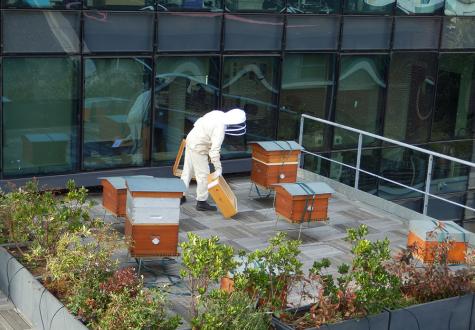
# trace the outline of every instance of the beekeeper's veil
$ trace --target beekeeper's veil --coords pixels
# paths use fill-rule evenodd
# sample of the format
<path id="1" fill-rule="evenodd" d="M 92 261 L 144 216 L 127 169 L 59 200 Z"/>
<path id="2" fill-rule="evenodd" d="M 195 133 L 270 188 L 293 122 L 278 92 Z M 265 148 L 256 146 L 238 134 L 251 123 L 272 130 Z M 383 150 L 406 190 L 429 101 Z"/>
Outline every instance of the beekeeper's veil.
<path id="1" fill-rule="evenodd" d="M 224 122 L 226 126 L 225 130 L 225 134 L 233 136 L 240 136 L 246 134 L 246 115 L 245 111 L 236 108 L 228 111 L 224 113 Z"/>

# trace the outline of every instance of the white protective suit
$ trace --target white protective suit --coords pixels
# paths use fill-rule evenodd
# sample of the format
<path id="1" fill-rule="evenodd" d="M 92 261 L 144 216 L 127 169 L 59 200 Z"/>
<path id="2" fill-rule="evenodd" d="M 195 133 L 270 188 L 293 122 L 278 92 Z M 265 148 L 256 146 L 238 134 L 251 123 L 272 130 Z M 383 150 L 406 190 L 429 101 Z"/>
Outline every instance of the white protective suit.
<path id="1" fill-rule="evenodd" d="M 186 137 L 186 145 L 183 171 L 181 177 L 187 188 L 194 173 L 197 183 L 197 201 L 206 201 L 208 198 L 208 176 L 210 172 L 208 158 L 209 157 L 216 171 L 222 174 L 222 166 L 220 160 L 220 152 L 227 128 L 231 125 L 237 125 L 245 123 L 246 117 L 245 112 L 240 109 L 233 109 L 227 112 L 224 112 L 216 110 L 209 112 L 195 122 L 194 127 Z"/>

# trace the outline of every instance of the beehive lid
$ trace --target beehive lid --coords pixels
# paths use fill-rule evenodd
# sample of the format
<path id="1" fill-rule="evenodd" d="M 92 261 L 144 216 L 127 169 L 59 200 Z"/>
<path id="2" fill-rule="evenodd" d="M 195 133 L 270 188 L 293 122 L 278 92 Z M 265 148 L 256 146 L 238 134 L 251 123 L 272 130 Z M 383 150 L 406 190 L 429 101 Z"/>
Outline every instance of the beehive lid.
<path id="1" fill-rule="evenodd" d="M 269 151 L 279 151 L 300 150 L 304 150 L 302 149 L 304 148 L 294 141 L 257 141 L 253 142 L 249 142 L 252 144 L 256 144 L 263 148 L 264 150 Z"/>
<path id="2" fill-rule="evenodd" d="M 177 178 L 139 178 L 133 177 L 126 179 L 128 190 L 131 192 L 180 192 L 182 193 L 186 191 L 186 187 L 184 183 L 181 179 Z"/>
<path id="3" fill-rule="evenodd" d="M 144 175 L 138 175 L 134 176 L 129 176 L 105 177 L 101 177 L 98 179 L 103 180 L 107 180 L 114 188 L 118 190 L 122 189 L 126 189 L 126 179 L 131 178 L 153 178 L 152 176 Z"/>
<path id="4" fill-rule="evenodd" d="M 275 184 L 280 186 L 288 192 L 292 196 L 302 196 L 326 194 L 333 194 L 334 190 L 329 186 L 325 183 L 321 182 L 306 182 L 304 183 L 285 183 Z"/>
<path id="5" fill-rule="evenodd" d="M 422 239 L 426 241 L 434 241 L 441 242 L 447 239 L 457 242 L 469 242 L 471 237 L 473 234 L 458 225 L 452 221 L 419 220 L 414 220 L 409 222 L 409 230 L 418 236 Z"/>

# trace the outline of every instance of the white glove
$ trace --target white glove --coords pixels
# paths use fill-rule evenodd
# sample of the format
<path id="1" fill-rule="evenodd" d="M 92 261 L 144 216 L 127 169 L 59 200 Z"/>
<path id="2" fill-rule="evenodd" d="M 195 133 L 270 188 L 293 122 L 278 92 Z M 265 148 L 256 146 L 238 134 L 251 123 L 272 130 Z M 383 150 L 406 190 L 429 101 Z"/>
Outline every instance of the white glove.
<path id="1" fill-rule="evenodd" d="M 221 176 L 222 174 L 222 170 L 223 169 L 219 168 L 214 172 L 214 178 L 217 178 Z"/>

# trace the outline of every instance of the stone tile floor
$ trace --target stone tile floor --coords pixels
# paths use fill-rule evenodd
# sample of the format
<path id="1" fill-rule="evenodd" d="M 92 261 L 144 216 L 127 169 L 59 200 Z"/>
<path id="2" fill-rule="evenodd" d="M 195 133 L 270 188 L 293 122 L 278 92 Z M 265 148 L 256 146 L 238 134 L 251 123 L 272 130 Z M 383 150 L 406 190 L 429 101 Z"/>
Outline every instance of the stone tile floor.
<path id="1" fill-rule="evenodd" d="M 289 237 L 297 239 L 299 235 L 299 225 L 289 223 L 283 219 L 277 219 L 273 206 L 273 198 L 259 198 L 254 189 L 250 194 L 251 184 L 248 177 L 232 177 L 227 179 L 238 200 L 238 207 L 239 213 L 231 219 L 224 219 L 219 212 L 199 212 L 195 210 L 195 186 L 191 185 L 187 203 L 183 205 L 181 211 L 179 240 L 184 241 L 188 232 L 193 232 L 203 237 L 208 237 L 214 235 L 220 237 L 221 241 L 238 249 L 249 251 L 265 247 L 269 238 L 273 236 L 279 231 L 287 232 Z M 406 243 L 407 225 L 404 219 L 357 201 L 349 200 L 343 195 L 335 193 L 332 197 L 329 204 L 329 221 L 325 223 L 318 223 L 304 224 L 300 233 L 301 245 L 301 260 L 304 265 L 304 270 L 308 269 L 315 260 L 327 257 L 332 261 L 331 273 L 336 273 L 337 266 L 350 260 L 349 244 L 344 241 L 347 229 L 355 227 L 361 224 L 366 224 L 369 229 L 369 239 L 381 239 L 388 237 L 391 242 L 391 246 L 394 251 L 404 247 Z M 147 284 L 151 286 L 165 285 L 170 294 L 170 298 L 174 311 L 183 316 L 185 320 L 189 318 L 187 311 L 189 304 L 188 292 L 183 282 L 179 281 L 180 258 L 172 259 L 158 259 L 145 261 L 146 268 L 142 273 Z M 92 194 L 92 198 L 97 201 L 97 205 L 92 209 L 92 214 L 114 223 L 118 231 L 124 233 L 124 219 L 114 217 L 101 206 L 101 194 Z M 124 249 L 120 255 L 121 260 L 124 265 L 137 265 Z M 186 321 L 183 328 L 188 328 Z"/>

